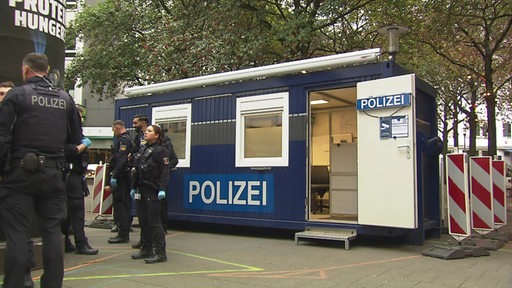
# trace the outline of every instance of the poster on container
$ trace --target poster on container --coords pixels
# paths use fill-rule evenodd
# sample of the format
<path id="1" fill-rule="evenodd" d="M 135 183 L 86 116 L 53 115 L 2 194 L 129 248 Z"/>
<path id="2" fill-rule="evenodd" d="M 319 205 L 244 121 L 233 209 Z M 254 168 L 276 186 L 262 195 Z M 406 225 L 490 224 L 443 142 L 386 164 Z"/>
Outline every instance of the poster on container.
<path id="1" fill-rule="evenodd" d="M 50 72 L 61 75 L 57 85 L 62 86 L 62 79 L 64 74 L 65 44 L 64 39 L 65 35 L 66 13 L 65 4 L 63 0 L 4 0 L 0 2 L 0 50 L 2 54 L 2 63 L 0 66 L 0 82 L 7 81 L 13 81 L 17 85 L 22 85 L 21 66 L 22 60 L 25 55 L 32 52 L 43 53 L 48 56 L 50 65 Z"/>

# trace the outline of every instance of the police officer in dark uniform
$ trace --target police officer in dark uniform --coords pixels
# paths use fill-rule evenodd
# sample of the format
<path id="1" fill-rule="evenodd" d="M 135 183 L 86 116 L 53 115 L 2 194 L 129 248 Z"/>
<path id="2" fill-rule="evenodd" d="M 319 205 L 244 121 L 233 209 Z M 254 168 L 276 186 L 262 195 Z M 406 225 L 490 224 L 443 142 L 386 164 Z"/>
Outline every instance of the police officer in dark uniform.
<path id="1" fill-rule="evenodd" d="M 98 253 L 98 249 L 94 249 L 90 246 L 84 230 L 85 216 L 85 212 L 84 197 L 88 196 L 89 192 L 85 178 L 89 161 L 89 155 L 86 149 L 93 143 L 87 138 L 83 136 L 81 142 L 77 145 L 71 144 L 67 144 L 64 149 L 66 161 L 66 191 L 67 217 L 62 226 L 63 233 L 65 236 L 65 251 L 70 252 L 74 251 L 78 254 L 95 255 Z M 73 230 L 74 240 L 75 245 L 72 245 L 69 238 L 70 226 Z M 76 106 L 81 116 L 83 115 L 84 107 Z"/>
<path id="2" fill-rule="evenodd" d="M 116 137 L 115 144 L 113 148 L 113 153 L 110 160 L 109 167 L 111 174 L 110 186 L 112 187 L 114 211 L 118 222 L 118 232 L 117 236 L 108 239 L 108 243 L 113 244 L 129 242 L 129 235 L 131 222 L 130 209 L 131 200 L 130 202 L 131 167 L 128 159 L 128 155 L 133 149 L 133 142 L 126 130 L 124 122 L 120 120 L 115 120 L 112 126 L 112 129 Z"/>
<path id="3" fill-rule="evenodd" d="M 134 140 L 134 147 L 129 159 L 133 162 L 134 159 L 140 155 L 138 154 L 141 150 L 141 148 L 144 148 L 146 144 L 146 140 L 144 140 L 144 133 L 146 129 L 149 124 L 149 120 L 147 116 L 143 114 L 133 116 L 132 125 L 136 133 Z M 142 240 L 140 240 L 131 246 L 135 249 L 140 249 L 142 245 Z"/>
<path id="4" fill-rule="evenodd" d="M 142 247 L 138 253 L 131 255 L 132 259 L 144 259 L 146 263 L 155 263 L 167 261 L 165 237 L 160 215 L 161 204 L 161 200 L 166 198 L 166 193 L 169 176 L 169 153 L 163 144 L 164 131 L 157 125 L 149 125 L 145 132 L 146 147 L 141 152 L 139 156 L 134 159 L 135 170 L 132 188 L 129 195 L 136 200 L 138 217 L 141 229 L 141 237 Z"/>
<path id="5" fill-rule="evenodd" d="M 171 175 L 175 170 L 176 172 L 176 167 L 179 161 L 174 149 L 173 146 L 172 142 L 170 138 L 167 134 L 165 134 L 163 144 L 167 149 L 169 153 L 169 171 Z M 168 218 L 167 211 L 168 213 L 168 203 L 167 199 L 162 199 L 161 202 L 161 219 L 164 230 L 164 233 L 167 234 Z M 167 132 L 164 128 L 164 133 L 168 133 Z"/>
<path id="6" fill-rule="evenodd" d="M 47 55 L 36 53 L 31 53 L 24 57 L 22 64 L 22 76 L 26 84 L 12 89 L 6 95 L 0 107 L 0 174 L 0 221 L 6 237 L 6 243 L 3 288 L 18 288 L 24 286 L 24 271 L 31 261 L 26 244 L 28 240 L 28 228 L 30 226 L 32 210 L 37 216 L 43 244 L 43 258 L 44 272 L 41 278 L 41 287 L 62 287 L 63 275 L 63 257 L 61 225 L 66 216 L 65 195 L 65 188 L 62 169 L 65 161 L 63 150 L 65 144 L 80 143 L 82 133 L 80 119 L 73 100 L 69 95 L 60 89 L 53 87 L 46 75 L 49 67 Z"/>

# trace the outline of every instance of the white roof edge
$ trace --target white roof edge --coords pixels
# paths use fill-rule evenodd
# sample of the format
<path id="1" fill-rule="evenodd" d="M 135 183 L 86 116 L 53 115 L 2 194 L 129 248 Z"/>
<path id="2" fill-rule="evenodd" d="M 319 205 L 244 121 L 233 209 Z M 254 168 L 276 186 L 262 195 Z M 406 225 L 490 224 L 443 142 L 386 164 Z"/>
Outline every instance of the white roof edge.
<path id="1" fill-rule="evenodd" d="M 313 71 L 332 68 L 349 65 L 373 62 L 377 61 L 381 53 L 380 48 L 376 48 L 366 50 L 313 58 L 283 63 L 251 68 L 214 74 L 183 79 L 140 86 L 128 87 L 124 89 L 124 96 L 133 96 L 166 92 L 176 90 L 205 86 L 234 81 L 239 81 L 258 78 L 259 77 L 267 77 L 301 72 L 302 71 Z"/>

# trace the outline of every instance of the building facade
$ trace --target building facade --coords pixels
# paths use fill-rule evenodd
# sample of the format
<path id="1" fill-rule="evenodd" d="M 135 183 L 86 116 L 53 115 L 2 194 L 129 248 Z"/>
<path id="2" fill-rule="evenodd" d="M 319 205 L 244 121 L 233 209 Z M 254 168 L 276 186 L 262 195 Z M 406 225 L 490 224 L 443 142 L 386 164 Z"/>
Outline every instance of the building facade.
<path id="1" fill-rule="evenodd" d="M 91 157 L 91 163 L 107 162 L 109 157 L 113 136 L 111 125 L 114 120 L 114 99 L 109 99 L 100 101 L 98 98 L 93 96 L 88 85 L 81 87 L 75 84 L 74 89 L 68 91 L 73 97 L 76 103 L 82 105 L 86 108 L 86 115 L 84 123 L 84 135 L 88 137 L 92 140 L 92 144 L 89 150 Z M 66 1 L 67 13 L 67 20 L 69 24 L 75 17 L 80 8 L 81 3 L 88 5 L 93 5 L 100 1 L 93 0 L 75 1 Z M 72 61 L 76 54 L 84 48 L 84 43 L 80 41 L 76 41 L 74 47 L 66 47 L 66 54 L 65 63 L 66 67 Z"/>

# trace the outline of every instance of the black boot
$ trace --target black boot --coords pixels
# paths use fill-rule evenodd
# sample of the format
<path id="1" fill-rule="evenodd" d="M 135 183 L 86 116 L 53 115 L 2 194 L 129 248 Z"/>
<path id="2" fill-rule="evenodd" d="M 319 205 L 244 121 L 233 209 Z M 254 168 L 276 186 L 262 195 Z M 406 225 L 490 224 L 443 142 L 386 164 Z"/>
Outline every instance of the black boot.
<path id="1" fill-rule="evenodd" d="M 90 255 L 94 255 L 98 254 L 99 250 L 98 249 L 94 249 L 87 243 L 85 243 L 85 244 L 81 246 L 77 246 L 76 251 L 77 254 Z"/>
<path id="2" fill-rule="evenodd" d="M 65 238 L 65 252 L 73 252 L 77 249 L 76 248 L 72 243 L 70 239 L 71 238 Z"/>
<path id="3" fill-rule="evenodd" d="M 124 237 L 119 235 L 118 236 L 109 238 L 108 241 L 109 244 L 115 244 L 124 243 L 128 243 L 129 241 L 129 237 L 127 236 Z"/>
<path id="4" fill-rule="evenodd" d="M 149 258 L 153 256 L 153 252 L 152 251 L 144 250 L 140 250 L 139 252 L 131 255 L 131 258 L 135 260 L 140 259 L 142 259 Z"/>
<path id="5" fill-rule="evenodd" d="M 150 264 L 163 262 L 167 262 L 167 256 L 164 254 L 156 254 L 151 257 L 145 258 L 145 263 Z"/>

